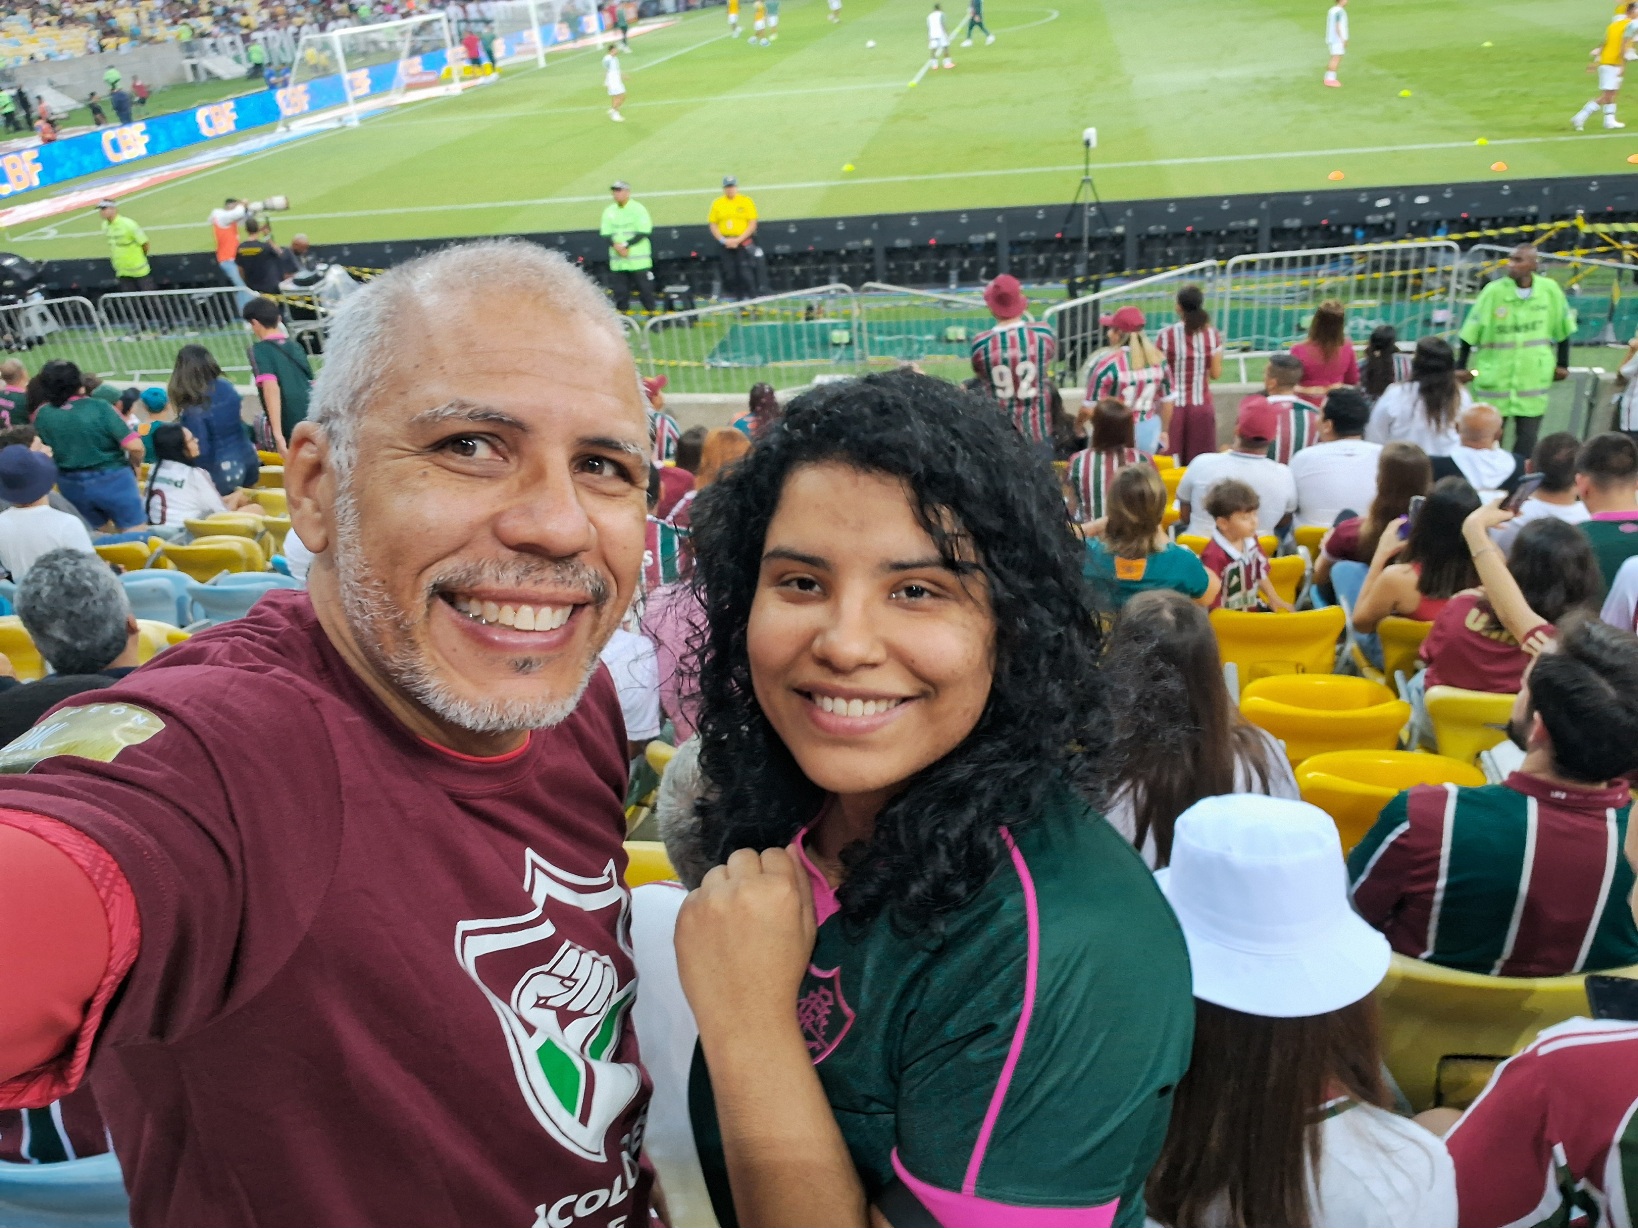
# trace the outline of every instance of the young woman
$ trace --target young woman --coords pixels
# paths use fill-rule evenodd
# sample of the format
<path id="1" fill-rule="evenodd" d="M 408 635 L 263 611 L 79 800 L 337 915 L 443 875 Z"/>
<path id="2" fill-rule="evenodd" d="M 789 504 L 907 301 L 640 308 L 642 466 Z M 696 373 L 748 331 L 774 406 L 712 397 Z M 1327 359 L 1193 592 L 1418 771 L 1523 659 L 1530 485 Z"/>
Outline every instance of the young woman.
<path id="1" fill-rule="evenodd" d="M 255 505 L 245 492 L 234 491 L 224 499 L 203 469 L 198 466 L 200 450 L 193 433 L 180 424 L 167 423 L 155 427 L 151 433 L 156 460 L 151 467 L 145 494 L 145 506 L 150 525 L 181 529 L 187 520 Z"/>
<path id="2" fill-rule="evenodd" d="M 1315 583 L 1327 584 L 1333 566 L 1339 562 L 1356 562 L 1368 566 L 1375 553 L 1378 542 L 1388 525 L 1407 514 L 1412 497 L 1427 495 L 1433 484 L 1432 469 L 1428 456 L 1415 444 L 1396 442 L 1384 446 L 1378 459 L 1376 495 L 1366 515 L 1342 520 L 1322 539 L 1320 556 L 1315 569 Z"/>
<path id="3" fill-rule="evenodd" d="M 809 1224 L 1140 1223 L 1143 1179 L 1155 1155 L 1188 1047 L 1190 1008 L 1183 945 L 1148 872 L 1086 802 L 1102 715 L 1098 627 L 1080 571 L 1080 549 L 1048 473 L 1004 415 L 941 381 L 896 372 L 814 390 L 798 398 L 747 459 L 701 497 L 696 529 L 709 629 L 701 659 L 701 832 L 716 866 L 681 908 L 676 951 L 709 1078 L 695 1078 L 696 1139 L 723 1224 Z"/>
<path id="4" fill-rule="evenodd" d="M 1298 396 L 1319 404 L 1333 387 L 1359 384 L 1359 370 L 1356 356 L 1346 336 L 1346 313 L 1343 304 L 1335 300 L 1326 300 L 1320 304 L 1311 320 L 1306 341 L 1293 346 L 1291 352 L 1303 365 L 1303 377 L 1296 391 Z"/>
<path id="5" fill-rule="evenodd" d="M 1300 796 L 1286 753 L 1277 738 L 1245 721 L 1228 694 L 1214 632 L 1203 606 L 1173 591 L 1150 591 L 1128 601 L 1111 638 L 1108 655 L 1112 689 L 1137 701 L 1119 706 L 1114 713 L 1113 742 L 1105 762 L 1106 819 L 1140 852 L 1151 867 L 1168 865 L 1172 855 L 1175 819 L 1201 798 L 1230 793 L 1248 793 L 1294 799 Z"/>
<path id="6" fill-rule="evenodd" d="M 1360 386 L 1373 406 L 1390 385 L 1411 378 L 1411 356 L 1398 351 L 1396 329 L 1391 325 L 1381 325 L 1374 329 L 1367 344 L 1365 361 L 1360 370 Z"/>
<path id="7" fill-rule="evenodd" d="M 1089 366 L 1087 387 L 1079 422 L 1083 433 L 1093 408 L 1105 397 L 1117 398 L 1134 413 L 1136 448 L 1148 454 L 1170 450 L 1169 437 L 1175 405 L 1165 357 L 1145 335 L 1146 318 L 1140 309 L 1127 305 L 1101 321 L 1107 332 L 1110 347 L 1096 355 Z"/>
<path id="8" fill-rule="evenodd" d="M 1106 495 L 1116 475 L 1125 467 L 1148 462 L 1152 459 L 1135 448 L 1133 413 L 1118 398 L 1106 397 L 1099 401 L 1092 413 L 1089 446 L 1069 457 L 1068 479 L 1077 503 L 1076 519 L 1082 523 L 1094 522 L 1106 515 Z"/>
<path id="9" fill-rule="evenodd" d="M 258 455 L 242 417 L 242 403 L 238 391 L 226 380 L 214 356 L 203 346 L 189 343 L 178 351 L 168 387 L 169 402 L 198 441 L 200 462 L 221 495 L 225 496 L 241 488 L 255 485 L 259 475 Z"/>
<path id="10" fill-rule="evenodd" d="M 1390 385 L 1378 398 L 1365 434 L 1368 441 L 1383 444 L 1399 439 L 1414 443 L 1430 456 L 1448 456 L 1461 443 L 1456 424 L 1459 414 L 1472 404 L 1472 396 L 1457 378 L 1455 356 L 1449 344 L 1439 337 L 1424 337 L 1417 342 L 1411 363 L 1411 375 L 1407 380 Z"/>
<path id="11" fill-rule="evenodd" d="M 1157 589 L 1173 590 L 1208 608 L 1217 598 L 1222 584 L 1191 549 L 1169 541 L 1161 527 L 1168 500 L 1166 489 L 1153 468 L 1144 464 L 1127 467 L 1116 475 L 1108 497 L 1107 516 L 1100 533 L 1087 539 L 1085 571 L 1107 608 L 1118 610 L 1138 594 Z"/>
<path id="12" fill-rule="evenodd" d="M 1211 796 L 1178 818 L 1172 865 L 1158 874 L 1188 939 L 1197 1015 L 1192 1063 L 1181 1083 L 1162 1153 L 1147 1183 L 1150 1221 L 1172 1228 L 1455 1228 L 1457 1213 L 1454 1166 L 1442 1143 L 1429 1131 L 1388 1111 L 1373 993 L 1390 966 L 1389 943 L 1351 910 L 1339 837 L 1328 815 L 1300 801 Z"/>
<path id="13" fill-rule="evenodd" d="M 1179 320 L 1158 332 L 1155 345 L 1166 358 L 1170 383 L 1176 397 L 1172 448 L 1180 465 L 1187 466 L 1197 455 L 1217 451 L 1217 421 L 1209 383 L 1221 377 L 1224 343 L 1218 330 L 1211 326 L 1200 286 L 1185 285 L 1176 296 Z"/>
<path id="14" fill-rule="evenodd" d="M 1391 523 L 1381 536 L 1353 612 L 1353 626 L 1359 633 L 1374 633 L 1382 619 L 1392 614 L 1432 623 L 1456 594 L 1479 583 L 1470 553 L 1461 533 L 1466 517 L 1481 505 L 1476 492 L 1464 479 L 1449 476 L 1435 484 L 1414 518 L 1406 537 L 1400 537 L 1401 519 Z"/>

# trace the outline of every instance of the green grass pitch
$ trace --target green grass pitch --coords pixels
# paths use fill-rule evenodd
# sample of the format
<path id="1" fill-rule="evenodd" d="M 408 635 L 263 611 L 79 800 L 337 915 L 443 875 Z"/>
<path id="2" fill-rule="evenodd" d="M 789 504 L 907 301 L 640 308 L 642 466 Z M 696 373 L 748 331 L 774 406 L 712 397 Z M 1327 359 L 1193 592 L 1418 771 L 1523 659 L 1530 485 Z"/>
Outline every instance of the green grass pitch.
<path id="1" fill-rule="evenodd" d="M 1502 160 L 1510 177 L 1627 173 L 1638 146 L 1638 97 L 1628 102 L 1629 132 L 1571 132 L 1569 118 L 1594 90 L 1584 65 L 1613 9 L 1608 0 L 1354 0 L 1341 90 L 1323 89 L 1325 0 L 1246 0 L 1165 7 L 1136 0 L 990 0 L 985 9 L 997 43 L 953 50 L 958 65 L 909 85 L 926 59 L 925 0 L 846 0 L 840 26 L 827 23 L 825 0 L 784 0 L 780 40 L 765 48 L 728 38 L 723 7 L 690 14 L 671 27 L 637 37 L 624 65 L 629 94 L 624 125 L 609 120 L 598 53 L 581 49 L 508 70 L 499 82 L 453 99 L 432 99 L 130 196 L 124 209 L 146 227 L 157 252 L 209 250 L 206 213 L 226 195 L 289 194 L 295 209 L 278 222 L 281 235 L 304 229 L 316 243 L 594 228 L 614 178 L 630 180 L 659 223 L 701 223 L 722 173 L 736 172 L 766 218 L 1067 202 L 1079 179 L 1082 128 L 1099 128 L 1094 173 L 1104 199 L 1337 187 L 1327 176 L 1340 169 L 1344 187 L 1485 179 Z M 0 246 L 33 257 L 97 256 L 106 250 L 89 211 L 0 232 Z M 947 17 L 958 38 L 963 0 L 946 0 Z"/>

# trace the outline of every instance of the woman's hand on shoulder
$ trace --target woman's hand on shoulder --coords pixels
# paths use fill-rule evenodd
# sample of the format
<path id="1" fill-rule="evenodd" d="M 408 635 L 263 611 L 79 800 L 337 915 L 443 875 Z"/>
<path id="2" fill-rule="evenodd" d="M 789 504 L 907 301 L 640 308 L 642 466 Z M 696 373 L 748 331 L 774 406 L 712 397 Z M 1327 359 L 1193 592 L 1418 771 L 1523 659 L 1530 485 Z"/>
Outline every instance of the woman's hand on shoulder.
<path id="1" fill-rule="evenodd" d="M 768 1022 L 794 1027 L 797 991 L 812 953 L 817 928 L 811 884 L 796 857 L 784 848 L 761 851 L 737 850 L 724 865 L 713 868 L 685 901 L 678 917 L 675 938 L 680 978 L 703 1037 L 722 1036 L 733 1030 L 748 1032 Z"/>

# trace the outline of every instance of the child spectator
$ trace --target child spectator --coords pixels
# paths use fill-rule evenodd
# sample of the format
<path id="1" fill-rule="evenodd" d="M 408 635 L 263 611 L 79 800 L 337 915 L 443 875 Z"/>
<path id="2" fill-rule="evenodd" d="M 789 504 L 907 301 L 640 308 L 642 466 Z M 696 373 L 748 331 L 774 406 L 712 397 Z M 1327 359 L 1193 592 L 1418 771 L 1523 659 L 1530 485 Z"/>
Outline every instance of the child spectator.
<path id="1" fill-rule="evenodd" d="M 1179 817 L 1172 867 L 1156 876 L 1176 911 L 1189 948 L 1197 1020 L 1190 1068 L 1179 1084 L 1164 1146 L 1146 1184 L 1150 1221 L 1171 1228 L 1225 1225 L 1294 1228 L 1456 1228 L 1456 1181 L 1450 1157 L 1433 1133 L 1391 1112 L 1392 1099 L 1384 1085 L 1374 992 L 1391 966 L 1388 945 L 1349 909 L 1339 836 L 1328 815 L 1305 803 L 1237 797 L 1208 797 Z"/>
<path id="2" fill-rule="evenodd" d="M 1134 441 L 1134 421 L 1132 411 L 1117 397 L 1105 397 L 1099 400 L 1092 414 L 1090 446 L 1073 454 L 1069 460 L 1069 484 L 1078 504 L 1076 519 L 1085 524 L 1106 516 L 1105 504 L 1106 495 L 1117 473 L 1126 467 L 1151 460 L 1136 449 Z"/>
<path id="3" fill-rule="evenodd" d="M 17 443 L 0 450 L 0 498 L 12 505 L 0 515 L 0 564 L 20 585 L 37 559 L 54 550 L 68 548 L 94 554 L 92 540 L 84 522 L 76 516 L 48 507 L 48 497 L 58 477 L 58 469 L 48 454 Z"/>
<path id="4" fill-rule="evenodd" d="M 22 363 L 14 359 L 8 359 L 0 363 L 0 419 L 5 426 L 20 425 L 26 422 L 26 405 L 28 374 Z"/>
<path id="5" fill-rule="evenodd" d="M 175 422 L 176 412 L 171 406 L 166 388 L 154 386 L 143 390 L 139 402 L 146 420 L 140 421 L 137 430 L 143 442 L 146 462 L 152 464 L 156 460 L 153 447 L 153 432 L 159 426 L 167 422 Z"/>
<path id="6" fill-rule="evenodd" d="M 1104 816 L 1153 867 L 1166 867 L 1172 856 L 1174 823 L 1183 812 L 1203 798 L 1227 793 L 1249 793 L 1291 799 L 1301 796 L 1287 756 L 1279 740 L 1245 720 L 1228 695 L 1215 635 L 1205 610 L 1175 591 L 1155 590 L 1136 595 L 1124 608 L 1111 637 L 1107 658 L 1117 693 L 1134 698 L 1115 709 L 1103 791 L 1110 798 Z"/>
<path id="7" fill-rule="evenodd" d="M 88 97 L 87 104 L 93 125 L 99 128 L 106 124 L 106 115 L 100 103 L 97 93 L 93 90 Z"/>
<path id="8" fill-rule="evenodd" d="M 1381 325 L 1374 329 L 1367 344 L 1365 360 L 1360 369 L 1360 386 L 1369 403 L 1374 404 L 1391 384 L 1408 380 L 1411 372 L 1411 356 L 1398 350 L 1396 329 L 1391 325 Z"/>
<path id="9" fill-rule="evenodd" d="M 1135 464 L 1117 473 L 1109 493 L 1107 518 L 1100 535 L 1087 539 L 1085 571 L 1107 606 L 1118 610 L 1139 593 L 1159 589 L 1171 589 L 1207 607 L 1214 603 L 1221 583 L 1190 549 L 1168 541 L 1162 528 L 1167 499 L 1166 489 L 1152 466 Z"/>
<path id="10" fill-rule="evenodd" d="M 258 296 L 249 300 L 242 309 L 243 318 L 249 323 L 255 340 L 250 351 L 253 376 L 264 407 L 275 450 L 283 457 L 288 453 L 288 443 L 296 426 L 307 418 L 314 374 L 305 351 L 288 337 L 278 305 L 269 299 Z"/>
<path id="11" fill-rule="evenodd" d="M 1289 611 L 1292 607 L 1279 596 L 1273 587 L 1267 560 L 1258 542 L 1258 517 L 1260 501 L 1257 491 L 1248 484 L 1237 479 L 1226 479 L 1216 483 L 1207 494 L 1205 508 L 1215 523 L 1210 542 L 1202 555 L 1202 562 L 1220 581 L 1220 592 L 1212 608 L 1252 611 L 1261 610 Z"/>

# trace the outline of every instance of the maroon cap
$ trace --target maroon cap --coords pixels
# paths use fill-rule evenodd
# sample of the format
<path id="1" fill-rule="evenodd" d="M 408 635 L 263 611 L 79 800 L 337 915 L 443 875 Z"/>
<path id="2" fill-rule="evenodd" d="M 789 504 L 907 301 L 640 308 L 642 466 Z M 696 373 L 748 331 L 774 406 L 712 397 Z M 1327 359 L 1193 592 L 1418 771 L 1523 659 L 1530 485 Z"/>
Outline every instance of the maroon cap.
<path id="1" fill-rule="evenodd" d="M 1110 328 L 1126 333 L 1142 332 L 1146 326 L 1145 314 L 1137 307 L 1128 305 L 1120 308 L 1111 315 L 1101 317 L 1100 323 L 1106 328 Z"/>
<path id="2" fill-rule="evenodd" d="M 1236 433 L 1242 440 L 1271 441 L 1277 435 L 1280 408 L 1261 395 L 1253 395 L 1245 398 L 1239 406 L 1236 419 Z"/>
<path id="3" fill-rule="evenodd" d="M 668 385 L 668 376 L 662 374 L 656 377 L 644 377 L 641 381 L 647 399 L 651 401 Z"/>
<path id="4" fill-rule="evenodd" d="M 997 319 L 1012 319 L 1024 314 L 1028 306 L 1028 301 L 1018 280 L 1009 274 L 1002 274 L 993 279 L 984 290 L 984 300 Z"/>

